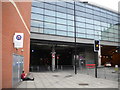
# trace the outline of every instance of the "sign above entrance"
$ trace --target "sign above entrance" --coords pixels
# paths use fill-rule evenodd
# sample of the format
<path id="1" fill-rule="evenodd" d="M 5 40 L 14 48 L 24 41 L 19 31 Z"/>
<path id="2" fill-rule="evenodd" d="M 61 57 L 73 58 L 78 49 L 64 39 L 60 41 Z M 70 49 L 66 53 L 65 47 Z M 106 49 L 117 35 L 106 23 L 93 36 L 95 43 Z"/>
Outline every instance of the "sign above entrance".
<path id="1" fill-rule="evenodd" d="M 14 48 L 23 48 L 23 42 L 24 34 L 22 33 L 15 33 L 14 38 L 13 37 Z"/>

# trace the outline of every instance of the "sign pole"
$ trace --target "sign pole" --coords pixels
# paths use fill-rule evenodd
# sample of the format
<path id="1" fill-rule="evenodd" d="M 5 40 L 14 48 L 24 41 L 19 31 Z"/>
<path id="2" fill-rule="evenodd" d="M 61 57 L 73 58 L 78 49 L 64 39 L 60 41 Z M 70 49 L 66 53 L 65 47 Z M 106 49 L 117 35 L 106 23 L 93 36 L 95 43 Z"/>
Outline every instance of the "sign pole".
<path id="1" fill-rule="evenodd" d="M 95 76 L 97 79 L 97 61 L 96 56 L 96 52 L 94 53 L 95 65 Z"/>
<path id="2" fill-rule="evenodd" d="M 98 53 L 100 45 L 100 41 L 98 40 L 94 40 L 94 55 L 95 67 L 95 76 L 97 79 L 97 67 L 98 65 L 96 55 L 96 51 L 98 56 Z"/>
<path id="3" fill-rule="evenodd" d="M 74 3 L 74 33 L 75 45 L 75 74 L 77 74 L 77 64 L 76 66 L 77 62 L 76 57 L 77 51 L 76 47 L 77 49 L 76 44 L 76 14 L 75 10 L 76 12 L 75 7 L 75 0 Z"/>

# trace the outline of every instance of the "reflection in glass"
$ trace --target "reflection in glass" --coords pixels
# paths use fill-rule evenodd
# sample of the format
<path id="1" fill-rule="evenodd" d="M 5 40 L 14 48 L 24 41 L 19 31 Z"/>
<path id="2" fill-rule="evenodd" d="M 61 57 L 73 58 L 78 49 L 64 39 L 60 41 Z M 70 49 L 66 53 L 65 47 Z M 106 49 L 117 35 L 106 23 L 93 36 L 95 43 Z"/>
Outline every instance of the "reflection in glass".
<path id="1" fill-rule="evenodd" d="M 74 32 L 74 27 L 70 26 L 66 27 L 68 28 L 68 31 L 70 31 Z"/>
<path id="2" fill-rule="evenodd" d="M 87 34 L 94 34 L 94 30 L 90 30 L 88 29 L 86 30 Z"/>
<path id="3" fill-rule="evenodd" d="M 57 29 L 57 35 L 67 36 L 67 32 L 62 31 L 58 31 Z"/>
<path id="4" fill-rule="evenodd" d="M 54 16 L 55 16 L 55 11 L 45 10 L 45 15 Z"/>
<path id="5" fill-rule="evenodd" d="M 57 30 L 63 30 L 67 31 L 67 27 L 65 25 L 61 25 L 57 24 Z"/>
<path id="6" fill-rule="evenodd" d="M 94 35 L 91 35 L 87 34 L 87 36 L 86 34 L 87 38 L 92 39 L 94 39 Z"/>
<path id="7" fill-rule="evenodd" d="M 45 8 L 48 9 L 55 10 L 55 5 L 50 5 L 52 4 L 45 3 Z"/>
<path id="8" fill-rule="evenodd" d="M 74 10 L 67 8 L 66 11 L 68 14 L 74 15 Z"/>
<path id="9" fill-rule="evenodd" d="M 94 29 L 94 26 L 91 24 L 86 24 L 86 28 L 93 29 Z"/>
<path id="10" fill-rule="evenodd" d="M 85 26 L 85 23 L 80 22 L 76 22 L 76 26 L 79 27 L 87 28 Z"/>
<path id="11" fill-rule="evenodd" d="M 49 34 L 55 34 L 55 30 L 48 29 L 44 29 L 44 33 Z"/>
<path id="12" fill-rule="evenodd" d="M 43 21 L 43 15 L 36 14 L 32 14 L 31 17 L 31 19 L 39 20 Z"/>
<path id="13" fill-rule="evenodd" d="M 80 17 L 76 16 L 76 21 L 85 22 L 85 18 L 84 17 Z"/>
<path id="14" fill-rule="evenodd" d="M 51 22 L 55 23 L 55 17 L 44 16 L 44 21 Z"/>
<path id="15" fill-rule="evenodd" d="M 69 8 L 74 9 L 74 5 L 68 2 L 66 4 L 67 8 Z"/>
<path id="16" fill-rule="evenodd" d="M 56 6 L 56 10 L 60 12 L 66 13 L 66 8 L 58 6 Z M 72 11 L 73 11 L 73 10 L 72 9 Z"/>
<path id="17" fill-rule="evenodd" d="M 69 14 L 67 14 L 67 19 L 74 20 L 74 16 Z"/>
<path id="18" fill-rule="evenodd" d="M 66 20 L 64 19 L 57 18 L 57 23 L 62 24 L 66 24 Z"/>
<path id="19" fill-rule="evenodd" d="M 75 7 L 76 10 L 85 12 L 85 8 L 80 6 L 76 5 L 76 9 Z"/>
<path id="20" fill-rule="evenodd" d="M 72 21 L 68 20 L 67 22 L 67 26 L 68 25 L 74 26 L 74 21 Z"/>
<path id="21" fill-rule="evenodd" d="M 43 8 L 44 7 L 44 3 L 42 2 L 33 1 L 32 4 L 32 6 L 41 7 Z"/>
<path id="22" fill-rule="evenodd" d="M 66 18 L 66 14 L 64 13 L 56 12 L 57 16 L 58 17 L 67 19 Z"/>
<path id="23" fill-rule="evenodd" d="M 44 27 L 44 28 L 48 28 L 55 29 L 55 24 L 53 23 L 49 23 L 45 22 Z"/>
<path id="24" fill-rule="evenodd" d="M 82 33 L 83 34 L 77 33 L 77 37 L 84 38 L 86 38 L 86 35 Z"/>
<path id="25" fill-rule="evenodd" d="M 32 12 L 36 13 L 43 14 L 43 9 L 42 8 L 32 7 Z"/>
<path id="26" fill-rule="evenodd" d="M 87 19 L 86 17 L 86 23 L 94 24 L 93 23 L 93 19 Z"/>
<path id="27" fill-rule="evenodd" d="M 73 37 L 74 37 L 74 32 L 68 32 L 68 36 Z"/>
<path id="28" fill-rule="evenodd" d="M 76 31 L 79 33 L 86 33 L 86 29 L 82 28 L 76 28 Z"/>
<path id="29" fill-rule="evenodd" d="M 38 32 L 38 28 L 34 27 L 31 27 L 30 31 L 31 29 L 31 32 Z"/>
<path id="30" fill-rule="evenodd" d="M 37 27 L 40 28 L 38 27 L 43 27 L 43 22 L 39 21 L 31 20 L 31 26 Z"/>
<path id="31" fill-rule="evenodd" d="M 90 13 L 93 14 L 93 10 L 88 8 L 86 8 L 86 13 Z"/>

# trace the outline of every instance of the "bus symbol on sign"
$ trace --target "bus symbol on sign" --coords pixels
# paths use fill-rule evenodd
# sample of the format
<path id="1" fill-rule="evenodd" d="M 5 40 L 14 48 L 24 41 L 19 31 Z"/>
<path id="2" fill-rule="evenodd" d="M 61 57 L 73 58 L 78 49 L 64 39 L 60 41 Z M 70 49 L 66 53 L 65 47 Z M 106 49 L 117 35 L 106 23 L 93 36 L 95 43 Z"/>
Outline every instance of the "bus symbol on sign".
<path id="1" fill-rule="evenodd" d="M 21 40 L 22 36 L 21 35 L 17 35 L 16 38 L 17 40 Z"/>

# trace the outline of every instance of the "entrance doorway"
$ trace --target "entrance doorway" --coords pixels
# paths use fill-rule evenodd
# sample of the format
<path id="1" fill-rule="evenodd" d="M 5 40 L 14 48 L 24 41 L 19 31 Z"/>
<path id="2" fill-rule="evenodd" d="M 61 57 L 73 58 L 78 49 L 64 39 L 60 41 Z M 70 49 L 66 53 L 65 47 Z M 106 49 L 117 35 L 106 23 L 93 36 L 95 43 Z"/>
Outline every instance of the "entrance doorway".
<path id="1" fill-rule="evenodd" d="M 31 45 L 30 60 L 30 70 L 33 71 L 47 71 L 52 70 L 52 58 L 53 60 L 52 55 L 52 50 L 54 45 L 55 55 L 55 69 L 59 69 L 62 67 L 60 66 L 65 67 L 74 67 L 72 66 L 73 64 L 73 55 L 74 47 L 69 45 L 65 45 L 53 44 L 43 44 L 45 43 L 41 44 L 40 43 L 38 44 L 34 44 L 36 43 L 32 44 Z"/>

